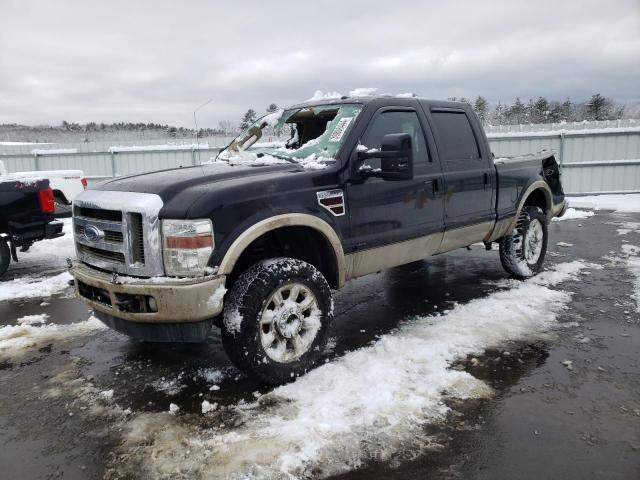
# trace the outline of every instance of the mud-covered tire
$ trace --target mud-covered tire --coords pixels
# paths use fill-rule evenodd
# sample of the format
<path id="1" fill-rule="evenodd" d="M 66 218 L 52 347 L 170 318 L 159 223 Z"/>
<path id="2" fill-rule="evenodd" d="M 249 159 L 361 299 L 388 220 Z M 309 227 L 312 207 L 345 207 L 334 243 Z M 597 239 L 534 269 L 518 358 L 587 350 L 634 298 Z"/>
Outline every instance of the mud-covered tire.
<path id="1" fill-rule="evenodd" d="M 535 275 L 542 270 L 547 248 L 548 236 L 547 219 L 541 208 L 533 206 L 524 206 L 518 218 L 514 231 L 500 240 L 499 245 L 500 260 L 504 269 L 513 276 L 520 279 L 525 279 Z"/>
<path id="2" fill-rule="evenodd" d="M 332 316 L 332 300 L 330 288 L 324 276 L 313 266 L 305 262 L 290 258 L 277 258 L 262 261 L 254 265 L 239 277 L 226 298 L 221 331 L 223 345 L 232 362 L 242 371 L 270 385 L 278 385 L 291 381 L 313 368 L 322 357 Z"/>
<path id="3" fill-rule="evenodd" d="M 11 260 L 11 252 L 9 246 L 4 238 L 0 238 L 0 276 L 4 275 L 8 268 Z"/>

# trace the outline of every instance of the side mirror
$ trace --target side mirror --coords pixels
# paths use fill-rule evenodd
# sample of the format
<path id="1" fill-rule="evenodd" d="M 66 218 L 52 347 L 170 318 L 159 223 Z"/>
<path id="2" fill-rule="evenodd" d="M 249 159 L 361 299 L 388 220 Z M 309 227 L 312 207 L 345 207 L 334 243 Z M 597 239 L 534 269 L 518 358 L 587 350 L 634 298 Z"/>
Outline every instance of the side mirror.
<path id="1" fill-rule="evenodd" d="M 399 133 L 395 134 L 387 134 L 382 138 L 380 151 L 372 151 L 358 152 L 358 159 L 361 161 L 371 158 L 381 158 L 381 167 L 379 172 L 374 172 L 362 171 L 365 175 L 381 177 L 385 180 L 409 180 L 413 178 L 412 140 L 410 135 L 406 133 Z"/>

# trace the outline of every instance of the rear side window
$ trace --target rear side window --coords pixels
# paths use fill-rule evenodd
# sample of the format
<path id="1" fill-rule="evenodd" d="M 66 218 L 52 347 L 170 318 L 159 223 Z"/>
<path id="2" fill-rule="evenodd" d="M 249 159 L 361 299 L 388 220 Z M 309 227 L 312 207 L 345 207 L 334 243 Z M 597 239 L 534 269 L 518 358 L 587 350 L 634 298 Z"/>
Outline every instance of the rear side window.
<path id="1" fill-rule="evenodd" d="M 480 155 L 477 141 L 468 118 L 466 114 L 462 112 L 450 112 L 434 111 L 432 115 L 440 143 L 439 149 L 445 160 L 479 159 Z"/>

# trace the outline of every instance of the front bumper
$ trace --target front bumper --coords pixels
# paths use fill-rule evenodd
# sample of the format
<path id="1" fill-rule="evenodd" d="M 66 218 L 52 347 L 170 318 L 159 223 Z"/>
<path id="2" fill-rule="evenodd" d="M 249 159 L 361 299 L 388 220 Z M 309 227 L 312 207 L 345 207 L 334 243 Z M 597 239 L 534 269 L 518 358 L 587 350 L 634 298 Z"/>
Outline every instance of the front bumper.
<path id="1" fill-rule="evenodd" d="M 77 262 L 71 267 L 71 274 L 75 277 L 76 294 L 95 310 L 111 317 L 131 322 L 151 324 L 158 323 L 186 323 L 197 322 L 214 318 L 222 312 L 225 281 L 226 277 L 222 275 L 191 279 L 181 279 L 165 277 L 140 278 L 119 276 L 106 273 Z"/>

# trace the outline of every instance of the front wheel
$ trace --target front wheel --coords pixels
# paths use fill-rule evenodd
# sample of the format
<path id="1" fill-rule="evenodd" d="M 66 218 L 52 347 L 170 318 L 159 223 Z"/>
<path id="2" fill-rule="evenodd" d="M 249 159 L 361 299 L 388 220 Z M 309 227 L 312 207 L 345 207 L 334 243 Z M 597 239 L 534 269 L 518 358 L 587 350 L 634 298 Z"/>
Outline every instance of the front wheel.
<path id="1" fill-rule="evenodd" d="M 320 359 L 327 340 L 328 329 L 332 315 L 332 303 L 330 289 L 323 275 L 314 267 L 306 262 L 289 258 L 277 258 L 258 262 L 239 277 L 232 288 L 225 304 L 222 329 L 222 339 L 225 350 L 232 361 L 238 368 L 268 384 L 276 385 L 288 382 L 311 369 Z"/>
<path id="2" fill-rule="evenodd" d="M 522 210 L 513 233 L 502 238 L 499 243 L 500 260 L 505 270 L 516 278 L 524 279 L 533 276 L 542 270 L 547 248 L 548 236 L 547 220 L 545 214 L 539 207 L 531 206 L 525 206 Z"/>
<path id="3" fill-rule="evenodd" d="M 9 247 L 5 238 L 0 237 L 0 276 L 2 276 L 7 270 L 9 266 L 11 259 L 11 252 Z"/>

